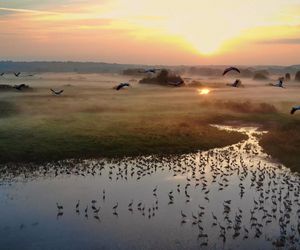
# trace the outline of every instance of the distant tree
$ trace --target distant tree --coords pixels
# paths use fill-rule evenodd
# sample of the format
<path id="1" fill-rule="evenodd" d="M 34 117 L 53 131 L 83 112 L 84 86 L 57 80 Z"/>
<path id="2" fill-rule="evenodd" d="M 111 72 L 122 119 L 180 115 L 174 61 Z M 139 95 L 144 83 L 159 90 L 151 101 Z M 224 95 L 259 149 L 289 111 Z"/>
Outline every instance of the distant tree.
<path id="1" fill-rule="evenodd" d="M 262 72 L 256 72 L 254 75 L 253 80 L 267 80 L 268 78 L 268 76 Z"/>
<path id="2" fill-rule="evenodd" d="M 182 78 L 180 76 L 170 72 L 168 70 L 164 69 L 162 69 L 157 76 L 142 78 L 144 79 L 140 80 L 140 83 L 146 83 L 163 85 L 170 86 L 172 85 L 177 86 L 184 84 L 184 82 Z"/>
<path id="3" fill-rule="evenodd" d="M 295 76 L 295 81 L 296 81 L 300 82 L 300 71 L 298 71 Z"/>

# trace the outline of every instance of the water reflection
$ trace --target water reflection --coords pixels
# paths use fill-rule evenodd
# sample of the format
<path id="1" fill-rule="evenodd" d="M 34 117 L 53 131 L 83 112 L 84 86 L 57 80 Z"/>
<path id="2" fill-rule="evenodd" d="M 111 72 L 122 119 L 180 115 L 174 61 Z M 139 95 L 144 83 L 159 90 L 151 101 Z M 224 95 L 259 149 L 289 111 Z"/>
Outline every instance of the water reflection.
<path id="1" fill-rule="evenodd" d="M 122 159 L 123 160 L 70 160 L 43 166 L 2 166 L 1 171 L 0 202 L 0 243 L 7 249 L 96 249 L 100 248 L 115 249 L 180 249 L 184 248 L 195 249 L 201 247 L 209 249 L 270 249 L 281 246 L 286 248 L 299 246 L 300 228 L 299 176 L 273 161 L 263 153 L 257 138 L 261 133 L 254 128 L 236 128 L 217 126 L 221 129 L 237 130 L 248 135 L 250 139 L 228 147 L 198 153 L 167 157 L 154 156 Z"/>

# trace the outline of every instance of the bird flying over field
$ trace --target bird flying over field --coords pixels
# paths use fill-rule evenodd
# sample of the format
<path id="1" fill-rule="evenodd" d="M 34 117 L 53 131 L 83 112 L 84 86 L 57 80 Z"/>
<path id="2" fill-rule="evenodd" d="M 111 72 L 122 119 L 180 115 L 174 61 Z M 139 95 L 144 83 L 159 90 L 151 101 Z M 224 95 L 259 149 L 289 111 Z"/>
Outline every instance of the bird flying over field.
<path id="1" fill-rule="evenodd" d="M 184 83 L 184 81 L 182 80 L 175 82 L 168 82 L 168 84 L 173 86 L 177 87 Z"/>
<path id="2" fill-rule="evenodd" d="M 298 110 L 300 110 L 300 106 L 295 106 L 294 108 L 293 106 L 290 112 L 292 114 L 293 114 Z"/>
<path id="3" fill-rule="evenodd" d="M 238 68 L 234 67 L 228 67 L 230 68 L 226 68 L 223 73 L 223 76 L 227 74 L 227 73 L 231 71 L 235 71 L 239 73 L 240 73 L 240 70 Z"/>
<path id="4" fill-rule="evenodd" d="M 14 72 L 14 74 L 16 77 L 20 77 L 18 76 L 22 73 L 20 72 Z"/>
<path id="5" fill-rule="evenodd" d="M 119 90 L 125 87 L 129 87 L 131 85 L 128 83 L 120 83 L 119 85 L 114 88 L 117 90 Z"/>
<path id="6" fill-rule="evenodd" d="M 15 85 L 14 88 L 20 91 L 25 87 L 27 86 L 25 84 L 21 84 L 19 85 Z"/>
<path id="7" fill-rule="evenodd" d="M 57 96 L 63 93 L 64 92 L 63 88 L 62 90 L 55 91 L 57 90 L 49 89 L 51 90 L 53 94 L 57 95 Z"/>
<path id="8" fill-rule="evenodd" d="M 146 69 L 142 71 L 139 71 L 139 73 L 156 73 L 156 71 L 162 70 L 158 68 L 153 68 L 151 69 Z"/>

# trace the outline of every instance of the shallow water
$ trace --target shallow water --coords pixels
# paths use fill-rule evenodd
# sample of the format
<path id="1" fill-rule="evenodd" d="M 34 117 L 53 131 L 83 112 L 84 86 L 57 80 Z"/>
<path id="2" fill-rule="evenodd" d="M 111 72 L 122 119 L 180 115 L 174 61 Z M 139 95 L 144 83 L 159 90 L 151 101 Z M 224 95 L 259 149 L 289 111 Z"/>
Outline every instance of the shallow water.
<path id="1" fill-rule="evenodd" d="M 237 130 L 248 135 L 250 139 L 228 147 L 184 155 L 169 157 L 152 156 L 148 157 L 128 158 L 120 160 L 70 160 L 44 166 L 10 166 L 1 168 L 0 203 L 0 248 L 7 249 L 160 249 L 199 249 L 200 246 L 206 249 L 273 249 L 275 242 L 283 246 L 299 248 L 300 228 L 299 222 L 300 208 L 299 196 L 300 192 L 300 177 L 274 161 L 264 153 L 258 143 L 260 132 L 255 128 L 236 128 L 217 126 L 221 129 Z M 56 203 L 64 208 L 58 210 Z"/>

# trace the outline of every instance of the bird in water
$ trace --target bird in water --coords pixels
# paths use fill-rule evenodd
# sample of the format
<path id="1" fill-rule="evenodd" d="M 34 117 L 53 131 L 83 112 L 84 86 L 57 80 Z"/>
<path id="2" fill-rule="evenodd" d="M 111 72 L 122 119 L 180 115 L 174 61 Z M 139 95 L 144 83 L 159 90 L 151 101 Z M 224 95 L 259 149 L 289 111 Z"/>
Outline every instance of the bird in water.
<path id="1" fill-rule="evenodd" d="M 58 204 L 59 203 L 56 203 L 57 207 L 58 210 L 62 210 L 63 208 L 63 206 Z"/>
<path id="2" fill-rule="evenodd" d="M 119 85 L 114 88 L 118 91 L 123 88 L 125 87 L 129 87 L 131 85 L 128 83 L 120 83 Z"/>
<path id="3" fill-rule="evenodd" d="M 293 106 L 290 112 L 292 114 L 293 114 L 298 110 L 300 110 L 300 106 L 295 106 L 294 108 Z"/>
<path id="4" fill-rule="evenodd" d="M 78 211 L 80 203 L 80 201 L 79 199 L 76 205 L 76 211 Z"/>
<path id="5" fill-rule="evenodd" d="M 118 207 L 118 201 L 114 207 L 113 205 L 113 209 L 115 212 Z"/>
<path id="6" fill-rule="evenodd" d="M 57 90 L 51 89 L 50 89 L 54 95 L 58 96 L 59 95 L 63 93 L 64 92 L 63 88 L 62 90 L 55 91 Z"/>
<path id="7" fill-rule="evenodd" d="M 227 73 L 231 71 L 235 71 L 239 73 L 240 73 L 240 70 L 238 68 L 234 67 L 228 67 L 230 68 L 226 68 L 223 73 L 223 76 L 227 74 Z"/>

